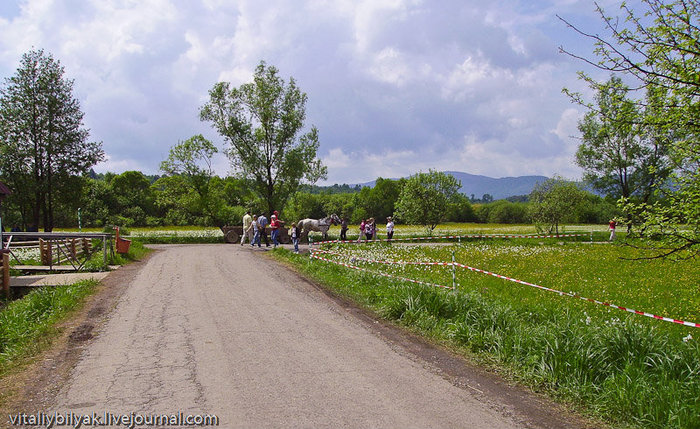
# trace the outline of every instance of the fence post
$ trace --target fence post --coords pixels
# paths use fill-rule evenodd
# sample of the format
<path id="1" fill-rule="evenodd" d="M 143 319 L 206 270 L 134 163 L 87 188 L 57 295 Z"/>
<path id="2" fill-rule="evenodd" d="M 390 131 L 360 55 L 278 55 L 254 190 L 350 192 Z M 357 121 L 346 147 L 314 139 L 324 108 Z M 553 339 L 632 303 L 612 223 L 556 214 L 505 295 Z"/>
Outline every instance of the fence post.
<path id="1" fill-rule="evenodd" d="M 102 239 L 103 245 L 103 263 L 106 267 L 107 263 L 107 239 L 106 235 L 103 235 Z"/>
<path id="2" fill-rule="evenodd" d="M 455 292 L 456 290 L 456 274 L 455 257 L 455 253 L 453 249 L 452 254 L 452 287 Z"/>
<path id="3" fill-rule="evenodd" d="M 4 252 L 1 254 L 2 276 L 2 288 L 5 296 L 8 300 L 11 296 L 10 283 L 9 260 L 9 253 Z"/>

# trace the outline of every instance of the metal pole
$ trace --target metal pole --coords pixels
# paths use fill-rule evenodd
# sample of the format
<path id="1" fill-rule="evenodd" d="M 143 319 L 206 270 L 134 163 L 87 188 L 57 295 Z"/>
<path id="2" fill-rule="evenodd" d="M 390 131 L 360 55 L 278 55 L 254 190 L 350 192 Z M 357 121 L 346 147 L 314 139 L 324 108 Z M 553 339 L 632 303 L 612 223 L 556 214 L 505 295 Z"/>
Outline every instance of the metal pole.
<path id="1" fill-rule="evenodd" d="M 78 218 L 79 232 L 82 232 L 81 221 L 81 208 L 78 208 Z"/>
<path id="2" fill-rule="evenodd" d="M 453 249 L 452 254 L 452 287 L 456 292 L 456 275 L 455 258 L 455 254 Z"/>

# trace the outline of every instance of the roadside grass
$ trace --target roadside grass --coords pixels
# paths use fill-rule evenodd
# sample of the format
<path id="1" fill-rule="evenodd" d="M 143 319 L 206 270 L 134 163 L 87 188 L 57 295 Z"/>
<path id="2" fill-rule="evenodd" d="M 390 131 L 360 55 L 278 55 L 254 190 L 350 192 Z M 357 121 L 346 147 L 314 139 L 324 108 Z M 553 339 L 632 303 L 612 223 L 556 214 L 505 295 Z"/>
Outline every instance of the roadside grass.
<path id="1" fill-rule="evenodd" d="M 700 421 L 700 329 L 660 321 L 461 269 L 456 270 L 457 292 L 403 282 L 349 269 L 277 249 L 273 255 L 294 265 L 300 272 L 385 317 L 498 367 L 520 382 L 581 408 L 585 412 L 619 427 L 660 428 L 699 428 Z M 377 264 L 363 263 L 360 258 L 395 261 L 451 261 L 453 251 L 457 262 L 555 289 L 636 309 L 700 323 L 699 266 L 694 261 L 630 260 L 641 255 L 638 250 L 623 246 L 574 242 L 555 239 L 481 239 L 438 246 L 405 246 L 382 244 L 344 245 L 340 251 L 344 256 L 325 255 L 326 257 L 379 272 L 451 286 L 453 269 L 445 267 Z M 326 246 L 333 251 L 338 251 L 338 246 Z"/>
<path id="2" fill-rule="evenodd" d="M 37 354 L 47 346 L 55 335 L 57 331 L 56 325 L 67 318 L 71 312 L 79 308 L 87 297 L 93 292 L 98 282 L 93 280 L 88 280 L 65 286 L 40 288 L 15 301 L 5 302 L 0 312 L 0 376 L 5 374 L 10 370 L 19 366 L 27 359 Z"/>

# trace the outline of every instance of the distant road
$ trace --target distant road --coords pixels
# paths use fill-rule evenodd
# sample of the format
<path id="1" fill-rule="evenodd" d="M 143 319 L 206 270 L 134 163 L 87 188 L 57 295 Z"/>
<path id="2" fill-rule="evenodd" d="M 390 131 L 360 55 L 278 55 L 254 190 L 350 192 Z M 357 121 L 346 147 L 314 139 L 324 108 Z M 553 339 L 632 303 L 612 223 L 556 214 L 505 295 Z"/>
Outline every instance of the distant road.
<path id="1" fill-rule="evenodd" d="M 508 392 L 491 398 L 488 386 L 459 385 L 438 367 L 412 352 L 409 347 L 380 333 L 382 324 L 357 315 L 287 269 L 269 260 L 259 251 L 231 245 L 165 245 L 139 270 L 105 324 L 88 343 L 70 378 L 52 402 L 54 411 L 102 415 L 105 411 L 115 413 L 216 415 L 222 428 L 308 427 L 313 428 L 478 428 L 569 427 L 564 418 L 519 414 L 518 407 L 503 401 Z"/>

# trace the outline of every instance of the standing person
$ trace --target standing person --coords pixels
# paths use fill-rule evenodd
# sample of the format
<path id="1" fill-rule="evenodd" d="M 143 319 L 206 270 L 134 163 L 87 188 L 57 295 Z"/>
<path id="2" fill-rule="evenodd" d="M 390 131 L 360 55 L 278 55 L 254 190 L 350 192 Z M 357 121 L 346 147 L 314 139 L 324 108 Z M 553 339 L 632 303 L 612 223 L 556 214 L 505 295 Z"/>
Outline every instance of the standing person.
<path id="1" fill-rule="evenodd" d="M 271 221 L 270 225 L 271 229 L 271 236 L 274 248 L 276 248 L 279 244 L 278 238 L 279 234 L 279 229 L 282 225 L 283 222 L 278 218 L 278 213 L 276 210 L 271 217 Z"/>
<path id="2" fill-rule="evenodd" d="M 386 226 L 387 234 L 387 240 L 391 240 L 393 239 L 394 227 L 394 223 L 392 219 L 392 217 L 387 217 L 387 222 Z"/>
<path id="3" fill-rule="evenodd" d="M 340 240 L 343 241 L 347 241 L 347 236 L 346 236 L 348 228 L 348 224 L 347 217 L 343 217 L 341 221 L 341 225 Z"/>
<path id="4" fill-rule="evenodd" d="M 260 246 L 261 248 L 260 239 L 260 229 L 257 215 L 253 215 L 253 220 L 251 225 L 254 233 L 253 241 L 251 243 L 251 247 L 252 247 L 257 243 L 259 248 Z"/>
<path id="5" fill-rule="evenodd" d="M 375 219 L 371 218 L 366 220 L 365 225 L 364 234 L 365 232 L 365 240 L 368 241 L 372 239 L 373 235 L 373 226 L 374 220 Z"/>
<path id="6" fill-rule="evenodd" d="M 366 224 L 365 223 L 365 219 L 362 219 L 359 227 L 360 231 L 357 242 L 358 241 L 359 242 L 363 239 L 365 232 L 365 228 Z"/>
<path id="7" fill-rule="evenodd" d="M 609 241 L 614 241 L 616 237 L 616 235 L 615 231 L 617 223 L 615 219 L 614 218 L 609 221 L 609 225 L 610 235 Z"/>
<path id="8" fill-rule="evenodd" d="M 253 239 L 253 232 L 251 227 L 252 223 L 252 219 L 250 210 L 248 210 L 244 216 L 242 220 L 243 226 L 243 231 L 240 244 L 243 245 L 247 236 L 249 243 L 253 244 L 252 243 Z"/>
<path id="9" fill-rule="evenodd" d="M 262 238 L 264 238 L 265 244 L 266 242 L 266 247 L 270 247 L 267 235 L 266 228 L 268 221 L 264 214 L 263 214 L 258 217 L 259 229 L 260 234 Z"/>
<path id="10" fill-rule="evenodd" d="M 298 248 L 299 240 L 299 233 L 298 228 L 297 226 L 298 222 L 295 222 L 291 228 L 290 232 L 294 248 L 295 253 L 299 252 Z"/>

